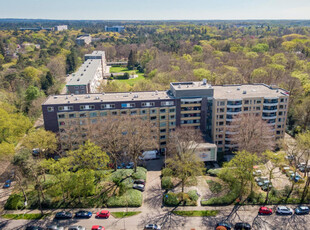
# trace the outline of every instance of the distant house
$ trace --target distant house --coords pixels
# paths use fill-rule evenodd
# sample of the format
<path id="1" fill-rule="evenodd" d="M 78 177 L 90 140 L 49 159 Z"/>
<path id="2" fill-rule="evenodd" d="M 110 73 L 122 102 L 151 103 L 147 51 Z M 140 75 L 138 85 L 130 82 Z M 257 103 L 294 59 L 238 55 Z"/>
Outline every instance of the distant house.
<path id="1" fill-rule="evenodd" d="M 116 32 L 120 33 L 121 32 L 125 29 L 124 26 L 113 26 L 111 27 L 105 26 L 105 31 L 108 32 Z"/>
<path id="2" fill-rule="evenodd" d="M 59 26 L 55 26 L 54 29 L 56 31 L 61 31 L 68 30 L 68 26 L 66 25 L 57 25 Z"/>
<path id="3" fill-rule="evenodd" d="M 83 46 L 86 45 L 90 44 L 92 40 L 92 37 L 89 35 L 80 35 L 82 36 L 78 36 L 76 40 L 77 45 Z"/>

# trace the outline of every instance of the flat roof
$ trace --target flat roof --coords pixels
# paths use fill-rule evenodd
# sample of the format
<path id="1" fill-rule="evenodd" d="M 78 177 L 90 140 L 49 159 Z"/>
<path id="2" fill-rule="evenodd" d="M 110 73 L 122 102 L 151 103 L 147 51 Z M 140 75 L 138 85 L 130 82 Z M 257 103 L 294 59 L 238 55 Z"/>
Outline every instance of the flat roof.
<path id="1" fill-rule="evenodd" d="M 101 60 L 99 59 L 89 59 L 85 61 L 76 72 L 70 75 L 70 78 L 66 85 L 68 86 L 77 85 L 87 85 L 94 77 L 97 70 L 101 65 Z"/>
<path id="2" fill-rule="evenodd" d="M 214 96 L 212 96 L 216 99 L 240 99 L 257 97 L 261 97 L 268 98 L 268 97 L 273 98 L 284 96 L 289 96 L 288 91 L 281 89 L 282 88 L 273 87 L 263 84 L 246 84 L 244 85 L 230 85 L 216 86 L 212 86 L 214 89 Z"/>
<path id="3" fill-rule="evenodd" d="M 105 51 L 94 51 L 90 54 L 86 54 L 83 56 L 87 57 L 100 56 L 106 57 L 105 56 Z"/>
<path id="4" fill-rule="evenodd" d="M 70 101 L 70 104 L 89 103 L 111 102 L 132 101 L 132 102 L 139 101 L 150 100 L 155 101 L 153 100 L 174 99 L 168 95 L 166 91 L 160 91 L 156 92 L 152 91 L 153 92 L 140 92 L 118 93 L 107 93 L 95 94 L 63 95 L 57 95 L 53 96 L 53 95 L 49 96 L 45 102 L 44 101 L 43 105 L 56 104 L 68 104 L 68 101 Z"/>
<path id="5" fill-rule="evenodd" d="M 175 89 L 173 90 L 180 91 L 186 90 L 205 89 L 211 88 L 213 87 L 209 84 L 203 84 L 202 80 L 201 82 L 178 82 L 170 83 L 170 85 Z"/>

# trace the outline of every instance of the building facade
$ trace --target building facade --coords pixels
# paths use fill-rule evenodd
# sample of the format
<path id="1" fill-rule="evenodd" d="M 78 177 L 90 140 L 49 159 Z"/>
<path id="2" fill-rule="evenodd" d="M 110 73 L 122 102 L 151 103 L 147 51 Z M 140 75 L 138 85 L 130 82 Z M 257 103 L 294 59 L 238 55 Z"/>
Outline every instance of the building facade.
<path id="1" fill-rule="evenodd" d="M 106 64 L 105 53 L 104 51 L 93 51 L 93 54 L 86 54 L 84 63 L 80 67 L 76 72 L 70 75 L 66 85 L 68 95 L 69 94 L 83 94 L 96 93 L 101 81 L 105 76 L 108 69 Z"/>
<path id="2" fill-rule="evenodd" d="M 105 26 L 105 31 L 108 32 L 116 32 L 120 33 L 121 32 L 125 29 L 124 26 L 113 26 L 111 27 Z"/>
<path id="3" fill-rule="evenodd" d="M 159 131 L 159 140 L 160 149 L 163 151 L 167 143 L 169 132 L 178 126 L 183 127 L 192 127 L 201 131 L 212 138 L 212 140 L 216 145 L 219 152 L 227 150 L 231 147 L 227 139 L 226 132 L 227 125 L 231 122 L 232 116 L 241 113 L 257 113 L 273 127 L 275 138 L 284 138 L 289 96 L 288 91 L 262 84 L 211 86 L 205 82 L 183 82 L 170 84 L 170 90 L 166 91 L 123 93 L 107 93 L 83 95 L 65 95 L 49 96 L 42 106 L 45 129 L 55 132 L 59 132 L 75 126 L 82 128 L 87 126 L 87 124 L 96 124 L 98 118 L 106 116 L 139 115 L 157 124 Z M 205 151 L 204 158 L 211 159 L 211 157 L 206 156 L 207 152 L 211 154 L 213 150 Z"/>
<path id="4" fill-rule="evenodd" d="M 56 31 L 61 31 L 68 30 L 68 26 L 66 25 L 57 25 L 59 26 L 55 26 L 54 29 Z"/>
<path id="5" fill-rule="evenodd" d="M 89 35 L 80 35 L 82 36 L 78 36 L 76 39 L 77 46 L 78 45 L 82 46 L 90 44 L 92 41 L 92 37 Z"/>

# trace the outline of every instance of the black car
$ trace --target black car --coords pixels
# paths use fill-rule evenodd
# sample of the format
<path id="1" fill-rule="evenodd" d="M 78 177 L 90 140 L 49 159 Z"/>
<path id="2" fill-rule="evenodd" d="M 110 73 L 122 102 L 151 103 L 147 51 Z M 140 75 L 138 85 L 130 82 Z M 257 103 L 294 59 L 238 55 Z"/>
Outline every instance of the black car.
<path id="1" fill-rule="evenodd" d="M 145 185 L 145 180 L 141 179 L 136 179 L 138 180 L 134 180 L 134 184 L 140 184 Z"/>
<path id="2" fill-rule="evenodd" d="M 92 216 L 92 212 L 83 210 L 81 210 L 75 213 L 75 218 L 91 218 Z"/>
<path id="3" fill-rule="evenodd" d="M 142 192 L 144 191 L 144 185 L 142 184 L 134 184 L 132 188 L 138 190 Z"/>
<path id="4" fill-rule="evenodd" d="M 248 223 L 244 223 L 240 222 L 242 223 L 236 223 L 234 229 L 237 230 L 251 230 L 251 225 Z"/>
<path id="5" fill-rule="evenodd" d="M 308 208 L 310 207 L 304 206 L 300 206 L 295 209 L 295 214 L 298 215 L 302 215 L 309 214 L 310 209 Z"/>
<path id="6" fill-rule="evenodd" d="M 70 212 L 60 211 L 62 212 L 57 212 L 55 216 L 55 219 L 68 219 L 72 218 L 72 214 Z"/>
<path id="7" fill-rule="evenodd" d="M 231 230 L 232 229 L 232 225 L 230 223 L 226 222 L 219 222 L 221 223 L 217 223 L 216 228 L 220 226 L 222 226 L 226 228 L 227 230 Z"/>
<path id="8" fill-rule="evenodd" d="M 26 230 L 43 230 L 43 228 L 38 226 L 28 226 L 27 225 Z"/>

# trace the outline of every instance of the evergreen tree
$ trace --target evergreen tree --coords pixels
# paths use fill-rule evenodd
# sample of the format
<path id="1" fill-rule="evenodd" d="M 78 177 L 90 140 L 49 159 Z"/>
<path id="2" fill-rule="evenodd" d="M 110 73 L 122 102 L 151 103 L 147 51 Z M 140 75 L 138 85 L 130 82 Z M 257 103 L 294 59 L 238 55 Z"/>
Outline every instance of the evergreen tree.
<path id="1" fill-rule="evenodd" d="M 0 41 L 0 53 L 4 58 L 5 54 L 5 50 L 4 45 L 1 39 Z"/>
<path id="2" fill-rule="evenodd" d="M 78 57 L 77 53 L 75 49 L 72 49 L 70 53 L 67 57 L 66 62 L 66 71 L 68 75 L 68 73 L 72 73 L 76 70 L 78 63 Z"/>
<path id="3" fill-rule="evenodd" d="M 42 77 L 41 82 L 41 89 L 44 90 L 45 93 L 47 93 L 47 90 L 54 84 L 55 80 L 51 73 L 49 72 L 51 71 L 48 71 L 45 77 Z"/>
<path id="4" fill-rule="evenodd" d="M 127 67 L 129 70 L 133 70 L 137 62 L 136 52 L 135 52 L 132 50 L 131 50 L 129 55 L 128 58 L 128 62 Z"/>

